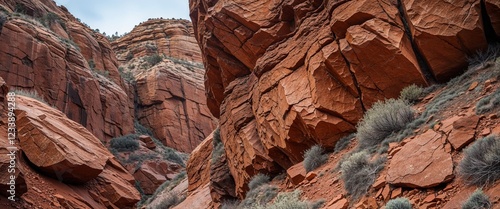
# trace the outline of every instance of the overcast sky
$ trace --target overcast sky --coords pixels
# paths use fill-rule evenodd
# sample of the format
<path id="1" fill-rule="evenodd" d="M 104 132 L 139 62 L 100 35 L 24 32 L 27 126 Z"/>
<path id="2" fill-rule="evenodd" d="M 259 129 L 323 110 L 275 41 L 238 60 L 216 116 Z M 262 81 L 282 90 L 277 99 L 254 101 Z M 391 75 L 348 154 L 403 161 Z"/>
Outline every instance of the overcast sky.
<path id="1" fill-rule="evenodd" d="M 116 32 L 120 34 L 131 31 L 133 27 L 141 22 L 145 21 L 149 18 L 157 18 L 161 17 L 166 18 L 180 18 L 190 20 L 189 15 L 189 0 L 55 0 L 58 5 L 64 5 L 76 18 L 80 18 L 82 22 L 87 23 L 93 29 L 97 29 L 110 35 Z"/>

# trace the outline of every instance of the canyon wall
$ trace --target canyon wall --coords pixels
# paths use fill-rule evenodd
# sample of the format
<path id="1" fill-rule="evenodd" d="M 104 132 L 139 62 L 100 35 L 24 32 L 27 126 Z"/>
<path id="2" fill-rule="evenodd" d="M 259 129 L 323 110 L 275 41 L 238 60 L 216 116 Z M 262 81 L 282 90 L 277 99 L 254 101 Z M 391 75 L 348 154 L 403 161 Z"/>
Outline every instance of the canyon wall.
<path id="1" fill-rule="evenodd" d="M 466 58 L 498 38 L 498 3 L 494 1 L 460 0 L 451 3 L 447 1 L 381 0 L 346 0 L 324 1 L 316 0 L 300 1 L 296 0 L 266 1 L 190 0 L 190 11 L 195 33 L 203 54 L 203 62 L 206 68 L 205 85 L 208 106 L 212 114 L 220 119 L 220 130 L 228 160 L 230 171 L 235 180 L 237 193 L 241 198 L 247 190 L 247 182 L 256 173 L 275 173 L 301 161 L 304 150 L 316 143 L 331 149 L 340 138 L 355 131 L 355 127 L 365 111 L 377 101 L 398 96 L 401 89 L 411 84 L 423 86 L 445 81 L 462 72 L 468 66 Z"/>

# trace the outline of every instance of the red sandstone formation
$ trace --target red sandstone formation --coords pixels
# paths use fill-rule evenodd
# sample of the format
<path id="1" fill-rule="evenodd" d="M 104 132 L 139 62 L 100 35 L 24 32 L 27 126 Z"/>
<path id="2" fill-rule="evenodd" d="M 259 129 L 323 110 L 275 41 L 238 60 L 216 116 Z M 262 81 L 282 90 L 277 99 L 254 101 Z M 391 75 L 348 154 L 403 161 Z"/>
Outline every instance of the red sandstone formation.
<path id="1" fill-rule="evenodd" d="M 133 132 L 133 107 L 127 95 L 128 88 L 120 77 L 118 70 L 118 63 L 115 55 L 107 39 L 102 35 L 93 31 L 77 20 L 63 7 L 57 7 L 53 1 L 20 1 L 2 0 L 0 6 L 7 12 L 1 12 L 2 17 L 7 17 L 0 31 L 0 74 L 12 88 L 36 91 L 43 99 L 63 112 L 71 119 L 81 124 L 89 130 L 100 140 L 104 140 Z M 97 72 L 107 72 L 107 76 L 102 76 Z M 48 16 L 52 17 L 51 21 L 46 20 Z"/>
<path id="2" fill-rule="evenodd" d="M 123 70 L 132 74 L 135 81 L 136 102 L 137 106 L 136 111 L 139 122 L 153 130 L 155 137 L 167 146 L 183 152 L 191 152 L 209 133 L 215 129 L 215 122 L 206 105 L 206 99 L 203 84 L 203 76 L 204 72 L 202 68 L 200 51 L 193 36 L 192 24 L 185 20 L 159 19 L 153 19 L 140 24 L 129 33 L 112 43 L 113 47 L 123 65 Z M 159 55 L 164 57 L 162 62 L 152 66 L 146 61 L 149 56 Z"/>
<path id="3" fill-rule="evenodd" d="M 190 0 L 190 10 L 196 36 L 202 51 L 204 64 L 206 68 L 205 85 L 208 106 L 213 115 L 220 118 L 221 136 L 227 154 L 230 171 L 235 180 L 237 193 L 241 198 L 247 190 L 246 185 L 251 176 L 259 172 L 274 172 L 280 169 L 286 169 L 302 160 L 302 152 L 313 144 L 320 144 L 327 148 L 332 148 L 338 139 L 355 130 L 355 126 L 365 111 L 376 101 L 397 96 L 402 88 L 411 84 L 424 86 L 449 79 L 467 67 L 466 57 L 486 47 L 491 35 L 488 28 L 498 28 L 498 4 L 494 1 L 487 1 L 485 10 L 479 1 L 465 0 L 450 4 L 445 1 L 381 0 L 302 1 L 288 0 L 268 2 L 256 1 L 227 1 Z M 492 23 L 484 20 L 487 15 Z"/>

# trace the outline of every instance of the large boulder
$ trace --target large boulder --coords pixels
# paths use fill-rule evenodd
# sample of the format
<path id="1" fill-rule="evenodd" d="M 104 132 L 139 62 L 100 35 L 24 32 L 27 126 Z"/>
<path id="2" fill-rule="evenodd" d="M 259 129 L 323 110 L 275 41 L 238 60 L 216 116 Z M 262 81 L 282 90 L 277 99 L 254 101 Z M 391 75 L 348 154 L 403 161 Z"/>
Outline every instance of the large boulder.
<path id="1" fill-rule="evenodd" d="M 20 146 L 31 163 L 45 173 L 61 181 L 77 183 L 84 183 L 96 177 L 102 172 L 107 161 L 110 157 L 109 152 L 102 145 L 100 140 L 95 137 L 87 130 L 83 128 L 77 123 L 69 119 L 62 113 L 41 102 L 34 99 L 21 96 L 16 97 L 17 108 L 15 112 L 17 120 L 16 122 L 17 130 Z"/>

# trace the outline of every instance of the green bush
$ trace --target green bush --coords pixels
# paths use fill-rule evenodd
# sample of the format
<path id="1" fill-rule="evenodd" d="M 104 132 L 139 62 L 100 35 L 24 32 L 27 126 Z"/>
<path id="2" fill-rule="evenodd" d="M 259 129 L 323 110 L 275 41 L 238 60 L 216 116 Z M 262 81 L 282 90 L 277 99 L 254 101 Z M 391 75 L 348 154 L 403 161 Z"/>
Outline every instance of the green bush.
<path id="1" fill-rule="evenodd" d="M 52 12 L 49 12 L 42 17 L 40 21 L 44 26 L 49 27 L 54 23 L 60 21 L 60 17 L 56 14 Z"/>
<path id="2" fill-rule="evenodd" d="M 136 120 L 134 122 L 134 128 L 136 133 L 142 135 L 144 135 L 153 136 L 153 135 L 152 131 L 141 124 Z"/>
<path id="3" fill-rule="evenodd" d="M 133 59 L 134 58 L 134 54 L 132 52 L 128 52 L 126 56 L 126 61 L 129 61 Z"/>
<path id="4" fill-rule="evenodd" d="M 479 140 L 478 140 L 471 145 L 465 149 L 463 158 L 459 165 L 459 173 L 467 183 L 474 185 L 480 185 L 478 186 L 488 185 L 493 183 L 500 178 L 500 137 L 495 135 L 491 135 Z"/>
<path id="5" fill-rule="evenodd" d="M 263 209 L 308 209 L 310 205 L 306 202 L 300 200 L 301 191 L 300 190 L 296 190 L 292 192 L 289 192 L 279 193 L 273 203 L 268 205 L 264 207 L 261 208 Z"/>
<path id="6" fill-rule="evenodd" d="M 319 145 L 314 145 L 304 153 L 304 160 L 303 164 L 306 171 L 307 172 L 309 172 L 317 168 L 325 163 L 328 159 L 328 155 L 324 154 L 321 154 L 324 152 L 323 148 Z"/>
<path id="7" fill-rule="evenodd" d="M 123 152 L 127 151 L 131 152 L 136 150 L 139 148 L 139 144 L 137 140 L 138 135 L 134 134 L 130 134 L 128 135 L 122 136 L 115 138 L 113 138 L 110 142 L 110 146 L 111 148 L 116 150 L 119 152 Z"/>
<path id="8" fill-rule="evenodd" d="M 168 161 L 176 163 L 184 167 L 185 165 L 184 161 L 180 155 L 173 149 L 169 147 L 164 147 L 163 154 L 163 158 Z"/>
<path id="9" fill-rule="evenodd" d="M 488 196 L 483 193 L 481 189 L 477 189 L 476 191 L 472 193 L 470 197 L 466 200 L 462 206 L 462 209 L 490 209 L 491 207 L 491 203 Z"/>
<path id="10" fill-rule="evenodd" d="M 271 178 L 267 175 L 259 173 L 259 174 L 256 175 L 252 177 L 252 178 L 248 184 L 249 189 L 252 190 L 253 190 L 265 184 L 269 183 L 270 179 Z"/>
<path id="11" fill-rule="evenodd" d="M 402 100 L 389 99 L 384 102 L 378 102 L 374 104 L 372 108 L 365 113 L 363 119 L 358 123 L 357 130 L 357 137 L 361 148 L 373 147 L 381 143 L 386 137 L 395 132 L 402 130 L 409 123 L 413 121 L 414 117 L 414 112 L 408 103 Z"/>
<path id="12" fill-rule="evenodd" d="M 346 191 L 356 200 L 367 192 L 369 188 L 374 182 L 377 177 L 378 173 L 383 169 L 386 158 L 380 158 L 373 162 L 369 162 L 367 152 L 363 151 L 355 153 L 347 158 L 340 164 L 340 168 L 342 173 L 340 178 L 343 180 Z"/>
<path id="13" fill-rule="evenodd" d="M 146 61 L 150 66 L 154 66 L 161 62 L 163 59 L 163 57 L 162 56 L 158 54 L 153 54 L 155 55 L 148 56 L 144 58 Z"/>
<path id="14" fill-rule="evenodd" d="M 357 134 L 353 133 L 349 135 L 341 138 L 335 145 L 334 152 L 337 153 L 341 151 L 347 147 L 351 141 L 356 135 Z"/>
<path id="15" fill-rule="evenodd" d="M 414 103 L 419 101 L 421 96 L 423 95 L 424 89 L 414 84 L 411 85 L 406 87 L 401 91 L 400 96 L 399 98 L 410 103 Z"/>
<path id="16" fill-rule="evenodd" d="M 395 198 L 397 199 L 392 199 L 388 201 L 385 208 L 388 209 L 412 209 L 412 206 L 410 202 L 407 198 Z"/>

